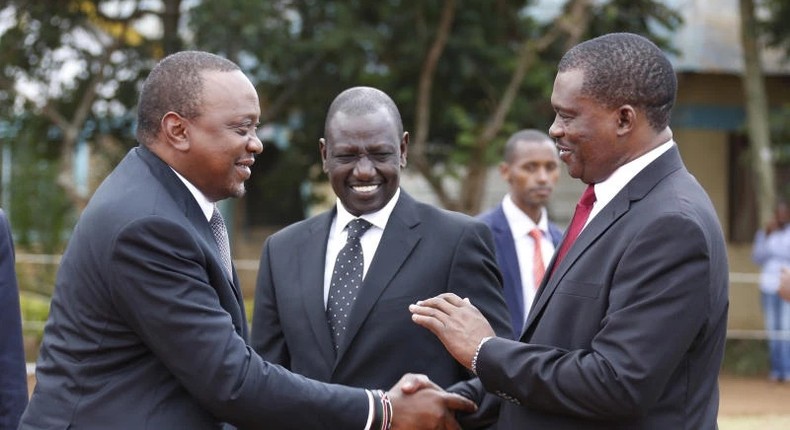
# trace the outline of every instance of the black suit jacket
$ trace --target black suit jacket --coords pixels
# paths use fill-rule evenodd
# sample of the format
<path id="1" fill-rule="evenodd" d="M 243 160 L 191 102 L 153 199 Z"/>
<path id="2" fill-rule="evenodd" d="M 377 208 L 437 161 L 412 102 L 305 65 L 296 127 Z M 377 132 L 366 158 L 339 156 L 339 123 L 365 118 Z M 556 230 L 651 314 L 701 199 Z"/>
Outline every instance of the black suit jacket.
<path id="1" fill-rule="evenodd" d="M 719 399 L 717 379 L 724 348 L 728 302 L 728 268 L 725 244 L 713 206 L 703 189 L 684 167 L 675 146 L 646 167 L 588 224 L 551 277 L 544 281 L 519 342 L 493 338 L 480 349 L 477 374 L 487 390 L 509 400 L 502 403 L 498 429 L 715 429 Z"/>
<path id="2" fill-rule="evenodd" d="M 0 209 L 0 430 L 13 430 L 17 428 L 20 417 L 28 401 L 28 393 L 20 311 L 19 293 L 15 271 L 15 257 L 13 240 L 8 222 L 3 211 Z"/>
<path id="3" fill-rule="evenodd" d="M 498 265 L 502 273 L 503 281 L 503 292 L 510 316 L 510 322 L 513 329 L 513 338 L 519 337 L 523 329 L 526 313 L 529 311 L 524 309 L 524 296 L 519 263 L 512 231 L 502 208 L 502 204 L 500 204 L 489 211 L 479 215 L 479 219 L 485 222 L 492 231 L 496 248 L 496 256 Z M 553 223 L 549 221 L 548 226 L 550 238 L 556 250 L 564 233 Z"/>
<path id="4" fill-rule="evenodd" d="M 442 387 L 470 378 L 469 372 L 452 358 L 435 336 L 412 322 L 408 305 L 444 292 L 453 292 L 472 301 L 486 316 L 500 335 L 509 336 L 508 314 L 501 292 L 500 276 L 495 263 L 491 234 L 483 223 L 468 216 L 439 209 L 416 201 L 403 191 L 391 215 L 351 313 L 348 332 L 343 339 L 335 356 L 323 300 L 325 258 L 328 234 L 335 213 L 334 209 L 286 228 L 267 239 L 262 254 L 256 291 L 251 345 L 267 360 L 314 379 L 368 388 L 389 388 L 406 372 L 424 373 Z"/>
<path id="5" fill-rule="evenodd" d="M 222 264 L 208 222 L 188 189 L 165 163 L 144 147 L 134 148 L 101 185 L 80 218 L 61 261 L 37 367 L 37 383 L 20 429 L 68 428 L 91 429 L 218 429 L 224 421 L 246 428 L 275 429 L 362 429 L 367 418 L 368 398 L 363 390 L 322 384 L 290 373 L 281 367 L 264 362 L 245 343 L 247 328 L 236 276 L 230 279 Z"/>

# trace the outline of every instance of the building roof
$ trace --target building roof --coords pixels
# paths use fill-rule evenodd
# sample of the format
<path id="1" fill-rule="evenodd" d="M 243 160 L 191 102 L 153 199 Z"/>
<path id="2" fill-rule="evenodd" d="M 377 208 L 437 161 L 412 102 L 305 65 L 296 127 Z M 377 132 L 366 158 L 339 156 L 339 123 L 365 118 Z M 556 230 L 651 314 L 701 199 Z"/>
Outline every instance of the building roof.
<path id="1" fill-rule="evenodd" d="M 677 72 L 695 72 L 740 74 L 744 69 L 741 41 L 739 0 L 664 0 L 668 6 L 680 12 L 683 18 L 683 26 L 670 37 L 675 47 L 680 51 L 680 55 L 670 57 Z M 790 62 L 782 50 L 766 48 L 762 51 L 763 71 L 768 74 L 790 74 Z"/>
<path id="2" fill-rule="evenodd" d="M 673 65 L 678 72 L 718 73 L 739 74 L 743 71 L 743 63 L 741 43 L 739 0 L 658 0 L 682 15 L 683 23 L 679 29 L 671 33 L 656 26 L 655 32 L 668 37 L 672 44 L 680 53 L 679 55 L 670 54 Z M 785 53 L 778 49 L 765 49 L 762 56 L 764 72 L 768 74 L 790 74 L 790 64 Z M 540 21 L 548 21 L 555 18 L 567 0 L 537 0 L 526 10 Z"/>

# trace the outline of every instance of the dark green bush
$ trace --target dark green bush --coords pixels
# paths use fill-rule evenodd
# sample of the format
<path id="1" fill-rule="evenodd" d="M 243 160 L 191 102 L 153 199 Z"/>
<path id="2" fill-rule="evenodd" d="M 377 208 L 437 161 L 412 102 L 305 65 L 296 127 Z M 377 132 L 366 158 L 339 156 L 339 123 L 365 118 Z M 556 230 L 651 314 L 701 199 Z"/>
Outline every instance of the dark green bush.
<path id="1" fill-rule="evenodd" d="M 760 339 L 730 339 L 726 342 L 724 359 L 722 367 L 722 372 L 742 376 L 750 376 L 767 375 L 769 368 L 769 359 L 767 341 Z"/>

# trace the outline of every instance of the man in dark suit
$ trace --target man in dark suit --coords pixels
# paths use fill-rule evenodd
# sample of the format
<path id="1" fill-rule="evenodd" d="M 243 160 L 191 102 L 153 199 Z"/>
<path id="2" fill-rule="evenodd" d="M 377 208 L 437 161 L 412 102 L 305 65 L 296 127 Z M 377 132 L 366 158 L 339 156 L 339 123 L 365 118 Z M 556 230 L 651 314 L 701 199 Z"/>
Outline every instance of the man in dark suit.
<path id="1" fill-rule="evenodd" d="M 508 185 L 509 192 L 498 206 L 479 216 L 492 230 L 496 247 L 496 259 L 503 276 L 503 291 L 510 315 L 513 338 L 519 337 L 546 267 L 562 237 L 562 232 L 553 222 L 549 221 L 546 207 L 559 177 L 559 159 L 557 150 L 552 139 L 540 130 L 526 129 L 514 133 L 505 144 L 503 160 L 499 165 L 499 172 Z"/>
<path id="2" fill-rule="evenodd" d="M 250 429 L 376 429 L 390 422 L 389 405 L 397 419 L 392 428 L 412 428 L 420 423 L 428 429 L 453 420 L 445 414 L 448 407 L 465 407 L 453 396 L 427 387 L 407 397 L 397 385 L 389 394 L 311 381 L 262 360 L 246 343 L 247 329 L 238 278 L 232 266 L 224 223 L 214 203 L 222 199 L 243 196 L 252 163 L 263 147 L 256 133 L 261 108 L 254 86 L 234 63 L 205 52 L 180 52 L 164 58 L 150 73 L 140 94 L 137 135 L 141 145 L 131 150 L 95 193 L 81 217 L 61 261 L 37 367 L 37 383 L 20 428 L 141 429 L 219 429 L 226 423 Z"/>
<path id="3" fill-rule="evenodd" d="M 590 211 L 585 223 L 584 216 L 575 215 L 542 285 L 519 341 L 497 338 L 484 319 L 468 301 L 447 294 L 412 306 L 415 321 L 438 335 L 456 358 L 476 372 L 486 390 L 503 397 L 498 429 L 713 429 L 717 427 L 718 375 L 724 349 L 728 303 L 728 266 L 724 239 L 713 207 L 704 190 L 685 168 L 668 125 L 676 90 L 676 76 L 663 52 L 650 41 L 635 34 L 615 33 L 587 41 L 571 49 L 561 60 L 551 96 L 556 115 L 550 130 L 571 175 L 589 185 L 576 213 Z M 571 235 L 583 227 L 574 243 Z M 570 244 L 563 258 L 566 241 Z"/>
<path id="4" fill-rule="evenodd" d="M 469 372 L 452 358 L 437 339 L 410 321 L 409 303 L 445 292 L 453 292 L 475 300 L 498 334 L 508 336 L 510 331 L 490 232 L 483 223 L 463 214 L 446 211 L 416 201 L 399 187 L 400 171 L 406 165 L 409 134 L 404 132 L 399 112 L 393 101 L 384 92 L 368 87 L 355 87 L 342 92 L 330 105 L 325 124 L 325 138 L 319 139 L 323 168 L 337 197 L 334 209 L 288 227 L 267 239 L 262 254 L 257 285 L 251 337 L 251 345 L 265 359 L 317 380 L 369 388 L 388 387 L 405 372 L 423 373 L 442 387 L 471 378 Z M 358 294 L 346 301 L 350 304 L 345 331 L 336 337 L 332 335 L 333 323 L 326 310 L 334 305 L 333 274 L 336 258 L 348 236 L 346 224 L 357 218 L 367 221 L 369 227 L 359 240 L 362 250 L 361 277 Z"/>
<path id="5" fill-rule="evenodd" d="M 9 224 L 4 212 L 0 209 L 0 430 L 15 430 L 28 400 L 28 393 L 20 310 L 19 293 L 15 271 L 15 257 L 13 240 Z"/>

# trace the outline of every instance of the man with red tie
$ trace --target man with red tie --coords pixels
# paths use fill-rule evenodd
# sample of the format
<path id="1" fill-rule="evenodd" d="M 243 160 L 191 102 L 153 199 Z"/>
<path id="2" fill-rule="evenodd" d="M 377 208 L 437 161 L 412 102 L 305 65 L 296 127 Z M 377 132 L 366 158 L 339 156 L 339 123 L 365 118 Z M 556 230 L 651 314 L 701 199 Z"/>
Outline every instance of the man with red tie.
<path id="1" fill-rule="evenodd" d="M 559 179 L 560 163 L 557 150 L 552 139 L 542 131 L 526 128 L 515 133 L 506 142 L 502 161 L 499 165 L 499 172 L 508 185 L 508 193 L 499 205 L 479 216 L 490 228 L 494 236 L 497 262 L 503 277 L 503 292 L 508 308 L 514 338 L 519 338 L 530 308 L 549 262 L 562 237 L 562 232 L 553 222 L 549 221 L 546 206 Z"/>
<path id="2" fill-rule="evenodd" d="M 716 429 L 718 406 L 718 377 L 725 342 L 728 304 L 728 262 L 721 228 L 709 197 L 683 164 L 669 125 L 677 84 L 675 73 L 663 52 L 645 37 L 618 32 L 583 42 L 567 52 L 560 62 L 551 99 L 556 115 L 549 131 L 571 176 L 589 184 L 557 255 L 549 265 L 547 276 L 529 315 L 522 335 L 516 341 L 496 337 L 470 300 L 447 294 L 413 304 L 413 321 L 433 331 L 458 361 L 476 373 L 485 389 L 503 399 L 496 429 L 640 429 Z"/>

